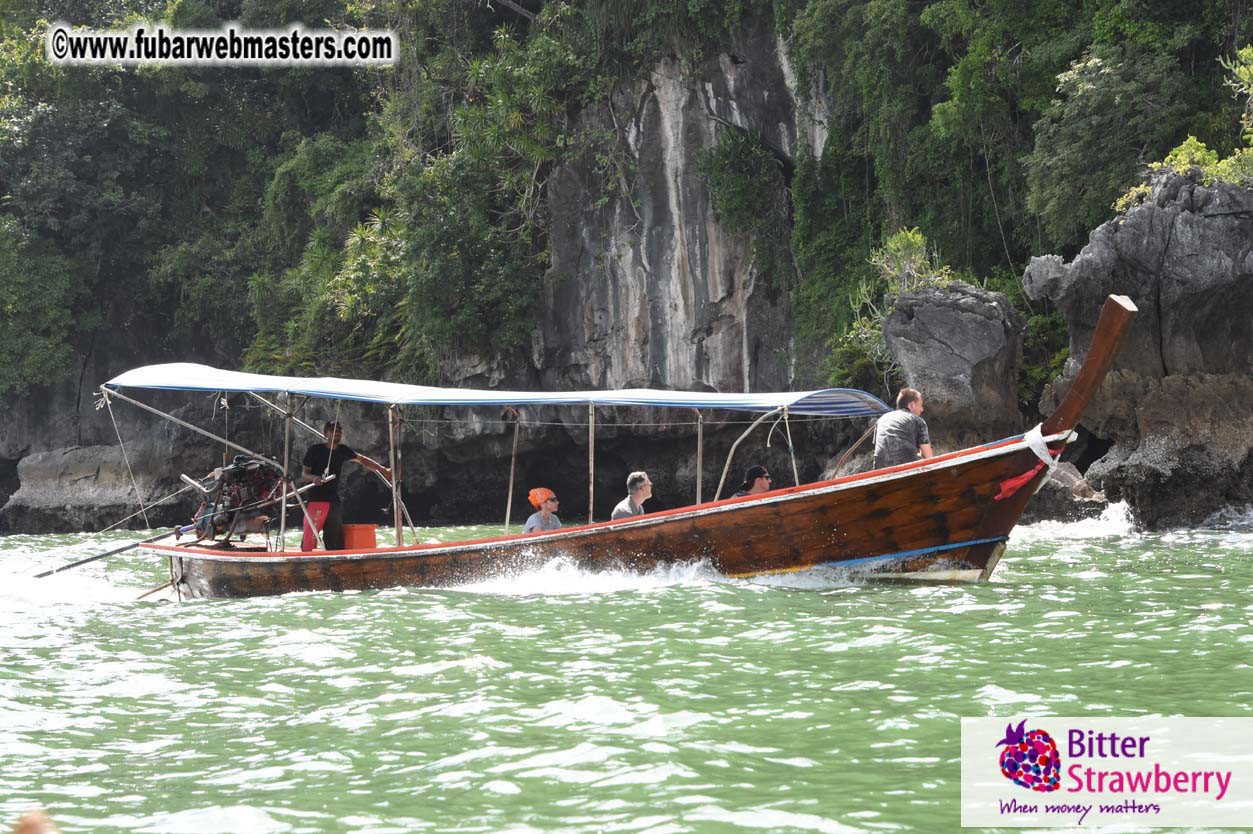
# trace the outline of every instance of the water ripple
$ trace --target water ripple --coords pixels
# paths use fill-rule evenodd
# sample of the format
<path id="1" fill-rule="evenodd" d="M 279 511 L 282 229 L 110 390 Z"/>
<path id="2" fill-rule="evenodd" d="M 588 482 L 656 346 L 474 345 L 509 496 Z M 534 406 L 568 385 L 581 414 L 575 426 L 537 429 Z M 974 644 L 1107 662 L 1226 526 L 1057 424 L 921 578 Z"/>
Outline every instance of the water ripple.
<path id="1" fill-rule="evenodd" d="M 780 832 L 956 829 L 959 716 L 1039 714 L 1246 714 L 1253 706 L 1250 531 L 1237 525 L 1156 535 L 1136 533 L 1117 511 L 1082 525 L 1019 527 L 993 582 L 967 586 L 864 582 L 830 570 L 755 581 L 726 580 L 699 563 L 650 573 L 585 572 L 560 559 L 536 571 L 454 590 L 401 589 L 348 595 L 308 594 L 253 600 L 136 603 L 135 596 L 165 580 L 163 566 L 133 554 L 39 581 L 33 571 L 98 551 L 84 536 L 0 538 L 0 719 L 0 826 L 29 806 L 48 807 L 63 832 L 372 831 L 698 832 L 746 829 Z"/>

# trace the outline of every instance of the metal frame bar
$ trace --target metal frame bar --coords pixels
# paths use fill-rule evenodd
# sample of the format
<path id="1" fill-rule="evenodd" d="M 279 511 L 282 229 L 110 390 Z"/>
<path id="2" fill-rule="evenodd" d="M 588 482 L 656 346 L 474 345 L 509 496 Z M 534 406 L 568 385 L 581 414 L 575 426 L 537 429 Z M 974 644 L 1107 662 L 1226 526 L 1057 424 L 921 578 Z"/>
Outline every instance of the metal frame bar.
<path id="1" fill-rule="evenodd" d="M 287 408 L 284 412 L 284 470 L 282 482 L 282 500 L 280 514 L 280 524 L 278 550 L 285 553 L 286 545 L 285 538 L 287 526 L 287 506 L 288 484 L 290 480 L 290 465 L 291 431 L 293 416 L 290 410 L 290 397 L 288 397 Z"/>
<path id="2" fill-rule="evenodd" d="M 594 403 L 588 402 L 589 421 L 588 428 L 588 438 L 589 448 L 588 452 L 589 472 L 589 493 L 588 524 L 594 523 L 594 449 L 595 407 Z"/>
<path id="3" fill-rule="evenodd" d="M 389 453 L 391 476 L 391 484 L 393 519 L 397 546 L 404 546 L 404 528 L 400 508 L 400 500 L 397 486 L 399 482 L 398 471 L 400 459 L 397 444 L 399 417 L 396 405 L 388 405 L 389 427 Z"/>
<path id="4" fill-rule="evenodd" d="M 511 406 L 506 410 L 514 416 L 514 427 L 509 478 L 504 528 L 504 534 L 508 536 L 511 520 L 511 511 L 515 479 L 516 458 L 519 438 L 520 416 L 517 409 Z"/>
<path id="5" fill-rule="evenodd" d="M 117 391 L 103 387 L 99 389 L 105 398 L 116 397 L 124 401 L 169 420 L 185 428 L 219 442 L 223 443 L 227 446 L 264 462 L 287 474 L 280 463 L 266 456 L 252 451 L 238 444 L 225 439 L 206 430 L 200 428 L 149 405 L 121 394 Z"/>
<path id="6" fill-rule="evenodd" d="M 757 426 L 770 417 L 784 410 L 786 408 L 782 406 L 764 414 L 751 424 L 741 435 L 735 442 L 728 453 L 726 463 L 725 463 L 715 496 L 713 500 L 715 501 L 719 500 L 721 491 L 724 485 L 727 473 L 735 452 L 739 445 Z"/>
<path id="7" fill-rule="evenodd" d="M 693 409 L 697 417 L 697 446 L 696 469 L 696 504 L 702 503 L 703 454 L 703 415 L 699 409 Z"/>
<path id="8" fill-rule="evenodd" d="M 877 419 L 870 426 L 848 450 L 839 458 L 835 467 L 830 476 L 831 480 L 837 477 L 840 470 L 857 449 L 874 433 L 877 426 Z"/>
<path id="9" fill-rule="evenodd" d="M 799 478 L 794 449 L 790 432 L 790 424 L 788 418 L 788 409 L 785 405 L 783 409 L 783 421 L 785 426 L 785 430 L 794 478 L 794 485 L 799 486 Z"/>

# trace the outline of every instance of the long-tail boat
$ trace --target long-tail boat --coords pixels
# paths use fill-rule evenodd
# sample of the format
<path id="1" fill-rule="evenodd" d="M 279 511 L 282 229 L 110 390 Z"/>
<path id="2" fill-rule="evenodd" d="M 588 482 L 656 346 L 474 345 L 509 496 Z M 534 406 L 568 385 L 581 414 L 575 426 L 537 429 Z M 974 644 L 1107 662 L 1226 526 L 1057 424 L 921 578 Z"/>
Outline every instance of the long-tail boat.
<path id="1" fill-rule="evenodd" d="M 398 477 L 391 483 L 397 545 L 338 551 L 292 551 L 284 543 L 289 505 L 303 508 L 294 480 L 287 476 L 292 432 L 301 402 L 312 397 L 373 402 L 386 407 L 390 417 L 392 472 L 399 471 L 400 408 L 405 405 L 456 406 L 588 405 L 589 459 L 593 456 L 596 406 L 631 406 L 750 410 L 772 415 L 876 416 L 889 408 L 871 394 L 843 389 L 781 394 L 718 394 L 646 390 L 545 393 L 464 390 L 329 378 L 315 379 L 248 374 L 184 364 L 148 366 L 124 373 L 102 386 L 102 395 L 127 401 L 219 440 L 224 440 L 122 393 L 133 388 L 248 393 L 274 407 L 286 419 L 283 461 L 268 458 L 231 443 L 243 455 L 240 469 L 254 472 L 256 460 L 278 471 L 267 499 L 280 508 L 280 534 L 264 547 L 246 546 L 217 537 L 221 526 L 199 520 L 202 538 L 191 545 L 144 543 L 145 549 L 169 558 L 172 584 L 180 597 L 244 597 L 302 591 L 348 591 L 402 586 L 452 586 L 536 566 L 562 556 L 587 569 L 622 568 L 645 571 L 660 565 L 705 560 L 727 577 L 748 577 L 833 567 L 876 576 L 912 576 L 950 580 L 989 579 L 1027 502 L 1046 481 L 1086 407 L 1112 363 L 1117 346 L 1137 308 L 1125 296 L 1108 297 L 1082 366 L 1059 406 L 1044 422 L 1022 435 L 901 465 L 735 498 L 702 500 L 691 506 L 614 521 L 593 522 L 554 530 L 445 543 L 407 543 Z M 272 404 L 263 395 L 280 395 Z"/>

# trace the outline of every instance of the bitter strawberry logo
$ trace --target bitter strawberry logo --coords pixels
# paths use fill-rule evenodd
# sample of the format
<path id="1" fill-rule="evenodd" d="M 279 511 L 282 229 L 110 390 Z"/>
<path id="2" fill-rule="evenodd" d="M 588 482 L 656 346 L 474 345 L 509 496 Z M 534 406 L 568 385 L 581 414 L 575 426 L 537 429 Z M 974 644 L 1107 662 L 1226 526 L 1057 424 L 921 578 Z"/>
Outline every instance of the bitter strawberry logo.
<path id="1" fill-rule="evenodd" d="M 1060 757 L 1056 743 L 1046 731 L 1036 728 L 1025 732 L 1026 719 L 1015 728 L 1009 723 L 1006 728 L 1006 737 L 995 746 L 1007 745 L 1000 753 L 999 762 L 1002 774 L 1016 784 L 1037 792 L 1051 792 L 1059 789 Z"/>

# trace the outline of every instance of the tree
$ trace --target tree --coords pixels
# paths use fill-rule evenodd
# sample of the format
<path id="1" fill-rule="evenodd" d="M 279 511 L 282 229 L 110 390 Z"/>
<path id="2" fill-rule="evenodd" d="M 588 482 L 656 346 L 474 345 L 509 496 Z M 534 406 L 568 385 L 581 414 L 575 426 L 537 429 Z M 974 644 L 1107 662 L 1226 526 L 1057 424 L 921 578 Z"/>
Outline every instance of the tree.
<path id="1" fill-rule="evenodd" d="M 1036 149 L 1026 158 L 1029 200 L 1055 245 L 1074 247 L 1085 239 L 1087 231 L 1109 218 L 1113 200 L 1139 177 L 1141 170 L 1152 159 L 1158 158 L 1184 135 L 1195 109 L 1195 86 L 1168 54 L 1099 46 L 1087 52 L 1059 77 L 1059 95 L 1036 125 Z"/>
<path id="2" fill-rule="evenodd" d="M 78 294 L 74 264 L 68 259 L 57 254 L 52 246 L 31 236 L 10 216 L 0 215 L 0 393 L 22 392 L 31 385 L 52 383 L 59 380 L 73 368 L 73 354 L 69 341 L 75 324 L 71 311 Z"/>

